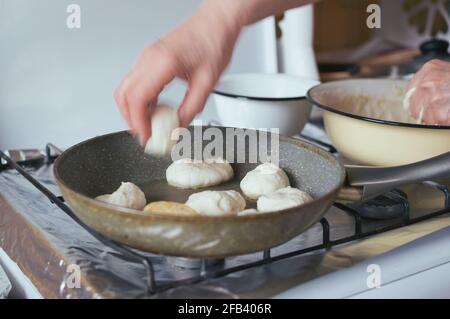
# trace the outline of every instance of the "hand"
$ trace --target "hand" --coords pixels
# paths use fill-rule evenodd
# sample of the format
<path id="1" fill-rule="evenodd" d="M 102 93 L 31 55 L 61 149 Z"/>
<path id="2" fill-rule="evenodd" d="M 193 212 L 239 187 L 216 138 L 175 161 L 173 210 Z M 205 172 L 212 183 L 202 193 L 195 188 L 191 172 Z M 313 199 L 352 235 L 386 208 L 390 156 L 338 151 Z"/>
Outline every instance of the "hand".
<path id="1" fill-rule="evenodd" d="M 210 92 L 214 87 L 220 75 L 230 60 L 235 43 L 244 24 L 239 17 L 243 17 L 242 12 L 233 12 L 233 8 L 239 6 L 227 6 L 226 2 L 220 1 L 205 1 L 198 11 L 182 25 L 156 42 L 144 49 L 136 64 L 123 80 L 115 92 L 115 100 L 133 135 L 138 135 L 141 144 L 145 144 L 151 134 L 149 115 L 152 107 L 156 105 L 158 97 L 164 87 L 176 77 L 188 81 L 188 89 L 180 107 L 178 111 L 182 127 L 188 126 L 197 113 L 201 112 Z"/>
<path id="2" fill-rule="evenodd" d="M 450 125 L 450 62 L 438 60 L 431 60 L 424 65 L 415 75 L 409 83 L 405 92 L 415 89 L 412 94 L 409 101 L 409 109 L 412 116 L 418 120 L 423 115 L 423 122 L 427 124 L 436 125 Z"/>

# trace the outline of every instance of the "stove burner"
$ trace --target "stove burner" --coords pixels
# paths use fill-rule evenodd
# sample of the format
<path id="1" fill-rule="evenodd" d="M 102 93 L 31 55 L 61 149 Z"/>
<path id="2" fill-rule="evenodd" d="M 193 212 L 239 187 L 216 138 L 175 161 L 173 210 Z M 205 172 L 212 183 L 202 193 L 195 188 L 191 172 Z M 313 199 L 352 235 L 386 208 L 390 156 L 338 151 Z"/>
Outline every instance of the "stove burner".
<path id="1" fill-rule="evenodd" d="M 224 263 L 225 260 L 220 258 L 214 259 L 200 259 L 196 258 L 178 257 L 166 257 L 166 260 L 168 264 L 174 267 L 193 270 L 195 269 L 199 269 L 202 271 L 206 271 L 207 268 L 213 266 L 223 263 Z"/>
<path id="2" fill-rule="evenodd" d="M 394 190 L 386 194 L 381 195 L 373 199 L 363 203 L 351 204 L 350 206 L 356 210 L 357 210 L 360 215 L 365 218 L 381 220 L 398 218 L 408 216 L 409 208 L 407 196 L 403 191 L 399 190 Z"/>
<path id="3" fill-rule="evenodd" d="M 122 245 L 107 238 L 86 226 L 71 210 L 57 194 L 52 192 L 47 186 L 52 185 L 52 179 L 44 180 L 33 176 L 31 170 L 25 170 L 22 166 L 29 166 L 33 160 L 27 160 L 18 164 L 9 157 L 4 152 L 0 151 L 0 158 L 6 162 L 7 166 L 0 165 L 0 173 L 7 169 L 15 170 L 28 181 L 54 204 L 70 217 L 103 245 L 122 255 L 142 263 L 145 268 L 147 290 L 143 296 L 152 296 L 167 292 L 180 291 L 179 289 L 191 289 L 192 286 L 212 278 L 224 277 L 239 271 L 247 270 L 266 265 L 293 257 L 351 242 L 405 226 L 415 224 L 425 220 L 448 214 L 450 210 L 450 180 L 442 183 L 432 182 L 422 182 L 427 191 L 433 189 L 444 196 L 445 206 L 432 207 L 419 217 L 415 216 L 415 206 L 413 201 L 410 209 L 407 196 L 402 191 L 396 190 L 365 203 L 352 204 L 336 202 L 332 205 L 339 210 L 349 215 L 354 221 L 354 230 L 350 228 L 351 234 L 340 237 L 332 238 L 331 231 L 340 225 L 333 225 L 333 220 L 325 216 L 319 222 L 322 229 L 322 243 L 312 246 L 304 247 L 290 246 L 272 256 L 270 250 L 264 252 L 261 259 L 261 254 L 256 254 L 241 260 L 235 258 L 221 259 L 193 259 L 181 257 L 165 257 L 162 266 L 160 256 L 155 257 Z M 53 146 L 49 144 L 46 148 L 44 163 L 51 165 L 60 152 Z M 373 219 L 386 219 L 386 221 L 377 221 Z M 414 199 L 414 193 L 410 197 Z M 41 168 L 40 164 L 36 169 Z M 170 278 L 166 275 L 170 274 Z"/>

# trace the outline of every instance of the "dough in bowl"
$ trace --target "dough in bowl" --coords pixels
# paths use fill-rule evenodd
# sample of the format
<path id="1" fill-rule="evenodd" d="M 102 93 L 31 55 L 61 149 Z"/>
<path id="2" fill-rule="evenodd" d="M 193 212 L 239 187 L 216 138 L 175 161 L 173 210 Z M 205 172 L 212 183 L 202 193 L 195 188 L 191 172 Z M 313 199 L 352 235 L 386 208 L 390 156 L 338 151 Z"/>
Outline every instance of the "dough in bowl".
<path id="1" fill-rule="evenodd" d="M 177 141 L 172 138 L 172 133 L 180 126 L 177 110 L 169 106 L 160 103 L 151 114 L 151 122 L 152 136 L 148 140 L 145 147 L 145 152 L 151 155 L 160 157 L 170 155 L 173 147 Z"/>
<path id="2" fill-rule="evenodd" d="M 263 163 L 255 168 L 255 169 L 247 173 L 240 183 L 240 187 L 243 192 L 248 198 L 255 199 L 263 195 L 267 195 L 285 187 L 290 186 L 289 180 L 285 172 L 281 168 L 276 165 L 272 163 Z"/>
<path id="3" fill-rule="evenodd" d="M 233 176 L 233 170 L 231 166 L 227 161 L 220 159 L 211 159 L 203 161 L 188 159 L 187 158 L 175 161 L 166 169 L 166 178 L 169 185 L 185 189 L 194 189 L 217 185 L 230 180 Z"/>
<path id="4" fill-rule="evenodd" d="M 257 207 L 258 211 L 263 212 L 269 212 L 278 211 L 290 208 L 297 206 L 302 205 L 313 200 L 313 198 L 307 193 L 296 188 L 286 187 L 287 188 L 280 189 L 270 194 L 259 197 L 257 201 Z"/>
<path id="5" fill-rule="evenodd" d="M 111 194 L 101 195 L 96 198 L 97 200 L 118 206 L 139 210 L 141 210 L 145 207 L 146 203 L 146 198 L 144 193 L 139 187 L 134 184 L 130 182 L 122 182 L 120 187 L 116 191 Z"/>
<path id="6" fill-rule="evenodd" d="M 237 192 L 232 190 L 226 191 L 205 191 L 193 194 L 187 199 L 186 205 L 190 207 L 202 215 L 218 216 L 227 215 L 235 215 L 241 211 L 245 208 L 246 203 L 243 197 Z"/>

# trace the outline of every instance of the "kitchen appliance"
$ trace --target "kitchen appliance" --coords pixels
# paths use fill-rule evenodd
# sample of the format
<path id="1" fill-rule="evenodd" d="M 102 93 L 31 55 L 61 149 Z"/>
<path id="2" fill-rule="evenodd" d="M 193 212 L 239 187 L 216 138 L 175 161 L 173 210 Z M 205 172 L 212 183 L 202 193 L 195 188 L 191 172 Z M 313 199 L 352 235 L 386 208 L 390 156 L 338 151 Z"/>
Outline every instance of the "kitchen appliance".
<path id="1" fill-rule="evenodd" d="M 445 61 L 450 61 L 450 55 L 448 52 L 449 43 L 445 40 L 433 38 L 424 42 L 419 46 L 420 50 L 408 49 L 400 50 L 370 57 L 362 60 L 358 62 L 359 70 L 358 77 L 369 77 L 373 78 L 378 77 L 386 77 L 396 79 L 404 79 L 409 80 L 416 72 L 420 70 L 425 63 L 434 59 L 437 59 Z"/>
<path id="2" fill-rule="evenodd" d="M 305 98 L 307 90 L 319 83 L 318 81 L 279 73 L 236 73 L 226 75 L 221 78 L 213 92 L 213 96 L 218 116 L 218 121 L 213 121 L 223 126 L 245 128 L 263 129 L 268 130 L 274 128 L 278 129 L 281 135 L 292 136 L 302 131 L 311 114 L 311 105 Z"/>
<path id="3" fill-rule="evenodd" d="M 286 11 L 278 24 L 280 31 L 280 36 L 277 42 L 278 62 L 278 71 L 284 73 L 301 77 L 312 80 L 318 80 L 319 76 L 313 47 L 314 21 L 314 9 L 312 4 L 306 6 Z"/>
<path id="4" fill-rule="evenodd" d="M 391 168 L 373 168 L 347 167 L 345 171 L 334 157 L 317 147 L 287 137 L 275 136 L 280 142 L 269 146 L 268 154 L 278 153 L 280 167 L 288 174 L 291 185 L 309 193 L 315 199 L 306 204 L 274 212 L 241 216 L 234 215 L 220 216 L 182 216 L 144 212 L 111 205 L 94 199 L 99 195 L 112 192 L 124 181 L 136 183 L 143 190 L 149 202 L 166 200 L 184 203 L 196 190 L 182 190 L 169 186 L 165 179 L 165 170 L 172 162 L 170 155 L 164 158 L 147 156 L 133 137 L 126 132 L 121 132 L 98 137 L 73 146 L 61 155 L 55 164 L 54 175 L 64 197 L 76 214 L 83 222 L 104 235 L 129 246 L 156 253 L 186 257 L 209 258 L 245 254 L 272 248 L 297 236 L 319 220 L 337 197 L 344 200 L 365 201 L 403 184 L 439 178 L 450 178 L 450 152 L 434 158 L 407 166 Z M 227 142 L 229 138 L 227 128 L 220 128 L 221 133 L 215 139 L 223 139 L 223 153 L 233 166 L 234 178 L 226 184 L 207 189 L 233 189 L 240 192 L 240 182 L 247 172 L 254 169 L 261 160 L 260 152 L 256 163 L 249 163 L 250 153 L 254 146 L 249 143 L 243 145 L 235 144 L 231 150 Z M 209 127 L 191 127 L 191 145 L 198 145 L 202 150 L 209 145 L 203 138 Z M 239 141 L 250 133 L 242 130 L 232 133 Z M 242 154 L 246 154 L 246 160 L 243 164 L 237 160 Z M 255 207 L 255 201 L 247 201 L 247 208 Z M 196 155 L 193 148 L 190 154 L 183 154 L 190 158 Z M 196 134 L 195 130 L 200 130 L 201 134 Z"/>
<path id="5" fill-rule="evenodd" d="M 172 162 L 172 158 L 168 156 L 163 158 L 147 156 L 134 138 L 126 132 L 121 132 L 98 137 L 79 144 L 69 149 L 60 156 L 55 164 L 54 174 L 65 199 L 81 220 L 103 234 L 127 245 L 152 252 L 187 257 L 219 257 L 249 253 L 273 247 L 289 240 L 317 222 L 336 196 L 344 179 L 344 173 L 337 161 L 329 154 L 299 141 L 281 137 L 279 141 L 279 149 L 273 149 L 278 143 L 268 145 L 268 154 L 279 152 L 280 166 L 286 171 L 293 187 L 299 187 L 317 199 L 300 207 L 272 213 L 242 216 L 180 216 L 154 213 L 150 214 L 134 210 L 124 209 L 95 200 L 96 196 L 111 192 L 123 181 L 133 182 L 141 188 L 149 201 L 167 200 L 185 203 L 190 195 L 200 190 L 181 190 L 168 185 L 165 177 L 166 169 Z M 223 140 L 223 153 L 233 166 L 235 177 L 228 183 L 206 189 L 233 189 L 241 193 L 239 184 L 247 172 L 254 169 L 260 162 L 261 155 L 258 151 L 257 162 L 249 163 L 250 155 L 254 146 L 249 143 L 241 146 L 237 143 L 229 149 L 227 128 L 213 128 L 222 133 L 215 138 Z M 201 134 L 196 134 L 197 127 L 191 127 L 191 145 L 197 145 L 203 150 L 209 144 L 203 138 L 209 127 L 199 127 Z M 249 132 L 242 130 L 231 133 L 239 140 L 245 139 Z M 246 153 L 245 163 L 239 163 L 238 158 Z M 247 207 L 256 207 L 255 201 L 247 201 Z M 193 147 L 190 153 L 183 156 L 195 157 L 195 151 Z M 272 141 L 274 137 L 270 134 L 267 140 Z M 258 134 L 258 140 L 263 138 Z"/>
<path id="6" fill-rule="evenodd" d="M 343 156 L 357 163 L 362 164 L 381 166 L 395 166 L 420 161 L 450 151 L 450 126 L 416 124 L 402 108 L 402 102 L 407 81 L 398 80 L 378 79 L 353 79 L 326 83 L 311 89 L 307 95 L 310 102 L 324 110 L 324 121 L 326 130 L 334 145 Z"/>
<path id="7" fill-rule="evenodd" d="M 449 182 L 444 181 L 413 184 L 387 193 L 368 205 L 361 206 L 335 203 L 321 220 L 307 231 L 284 245 L 258 253 L 215 260 L 170 257 L 146 253 L 113 242 L 84 225 L 66 204 L 52 174 L 54 160 L 61 152 L 50 144 L 43 150 L 9 152 L 21 154 L 19 166 L 5 164 L 3 153 L 0 171 L 0 238 L 3 248 L 45 298 L 114 298 L 273 297 L 294 287 L 302 288 L 302 293 L 313 296 L 314 290 L 306 284 L 322 278 L 319 290 L 332 293 L 334 297 L 358 296 L 366 292 L 384 293 L 389 283 L 382 280 L 382 288 L 377 290 L 365 286 L 367 262 L 375 262 L 370 257 L 385 259 L 408 243 L 413 247 L 425 234 L 431 234 L 434 250 L 428 254 L 420 255 L 420 259 L 430 261 L 425 265 L 402 261 L 401 274 L 389 278 L 397 287 L 396 296 L 407 296 L 411 292 L 409 279 L 422 274 L 429 274 L 445 262 L 443 253 L 449 251 L 440 236 L 449 236 L 438 231 L 450 225 Z M 59 146 L 65 147 L 85 138 L 124 127 L 114 107 L 110 90 L 125 72 L 144 42 L 153 37 L 145 32 L 162 33 L 154 28 L 169 29 L 174 21 L 195 6 L 190 2 L 165 2 L 170 18 L 160 10 L 145 9 L 149 1 L 83 1 L 82 8 L 88 8 L 89 22 L 77 33 L 67 30 L 59 13 L 64 12 L 69 1 L 43 1 L 33 4 L 26 0 L 5 0 L 0 2 L 0 14 L 5 15 L 0 30 L 5 46 L 2 73 L 14 85 L 1 87 L 3 118 L 1 148 L 43 147 L 48 140 L 57 141 Z M 256 71 L 273 72 L 272 51 L 267 50 L 267 43 L 249 40 L 264 38 L 258 31 L 248 30 L 248 39 L 243 38 L 236 49 L 247 57 L 231 67 L 233 72 Z M 448 287 L 448 271 L 420 284 L 420 297 L 429 296 L 436 292 L 436 279 Z M 337 155 L 328 140 L 319 140 L 302 135 Z M 363 211 L 387 215 L 388 219 L 376 220 L 362 217 Z M 92 64 L 102 71 L 87 77 L 82 73 L 93 69 Z M 363 287 L 354 288 L 353 280 L 363 277 Z M 345 283 L 331 280 L 345 271 Z M 94 95 L 89 89 L 100 86 L 101 95 Z M 255 51 L 271 54 L 256 60 Z M 77 117 L 84 119 L 85 126 L 77 126 Z M 131 14 L 132 6 L 143 18 Z M 105 52 L 115 54 L 110 60 L 105 58 Z M 301 296 L 291 290 L 290 297 Z M 103 9 L 107 7 L 111 9 L 106 16 Z M 399 261 L 395 260 L 394 268 L 398 269 Z M 29 40 L 23 48 L 23 38 Z M 81 280 L 73 282 L 73 275 Z M 89 52 L 99 53 L 94 58 Z M 112 31 L 116 37 L 108 38 Z M 42 63 L 33 64 L 35 58 Z M 99 123 L 98 117 L 106 119 Z"/>
<path id="8" fill-rule="evenodd" d="M 450 55 L 448 52 L 449 43 L 447 41 L 433 38 L 424 42 L 420 45 L 420 49 L 400 49 L 369 56 L 354 63 L 320 63 L 319 68 L 321 81 L 325 82 L 353 78 L 381 78 L 402 79 L 409 80 L 427 62 L 434 59 L 446 61 L 450 61 Z"/>
<path id="9" fill-rule="evenodd" d="M 399 75 L 406 76 L 411 76 L 420 70 L 425 63 L 434 59 L 438 59 L 440 60 L 450 62 L 450 55 L 448 51 L 449 46 L 449 42 L 444 40 L 434 39 L 426 41 L 420 45 L 420 50 L 421 54 L 417 55 L 410 61 L 405 62 L 398 65 L 396 71 Z"/>
<path id="10" fill-rule="evenodd" d="M 432 271 L 445 260 L 446 247 L 443 240 L 449 236 L 438 231 L 450 225 L 450 183 L 445 181 L 413 184 L 387 193 L 364 206 L 336 202 L 321 220 L 304 233 L 285 244 L 266 251 L 212 261 L 150 254 L 115 243 L 83 224 L 65 203 L 52 175 L 53 163 L 60 151 L 50 143 L 40 155 L 21 159 L 20 165 L 2 165 L 0 172 L 0 209 L 2 245 L 6 252 L 32 282 L 45 298 L 172 298 L 217 297 L 240 298 L 262 298 L 273 297 L 283 293 L 282 297 L 314 296 L 319 293 L 338 298 L 353 296 L 363 296 L 376 290 L 366 286 L 367 267 L 374 262 L 379 262 L 383 271 L 379 293 L 395 297 L 411 296 L 409 277 L 421 275 L 429 280 L 422 283 L 419 296 L 423 297 L 436 295 L 435 275 Z M 432 233 L 434 250 L 428 254 L 421 250 L 427 263 L 403 262 L 400 273 L 396 257 L 405 256 L 402 245 L 409 243 L 409 249 L 420 246 L 421 237 Z M 300 139 L 306 139 L 337 155 L 323 134 L 322 127 L 309 124 Z M 383 220 L 369 219 L 361 216 L 361 210 L 396 213 Z M 79 270 L 80 287 L 73 287 L 74 268 Z M 447 285 L 445 276 L 438 276 L 441 285 Z M 392 268 L 383 262 L 390 260 L 395 264 Z M 389 290 L 390 282 L 395 283 L 395 291 Z M 320 292 L 314 283 L 320 279 Z M 345 278 L 345 285 L 336 279 Z"/>

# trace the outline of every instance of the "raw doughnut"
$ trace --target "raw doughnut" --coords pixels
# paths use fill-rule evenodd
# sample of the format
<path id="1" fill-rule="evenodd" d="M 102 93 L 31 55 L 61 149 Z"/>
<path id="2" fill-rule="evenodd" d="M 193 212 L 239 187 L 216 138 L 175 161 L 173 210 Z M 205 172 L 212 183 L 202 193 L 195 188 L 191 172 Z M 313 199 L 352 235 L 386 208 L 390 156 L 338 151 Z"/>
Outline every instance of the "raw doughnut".
<path id="1" fill-rule="evenodd" d="M 171 164 L 166 171 L 166 178 L 168 183 L 173 186 L 186 189 L 193 189 L 217 185 L 229 180 L 233 177 L 233 170 L 231 166 L 227 161 L 220 159 L 211 159 L 203 161 L 188 159 L 180 159 Z"/>
<path id="2" fill-rule="evenodd" d="M 144 207 L 144 211 L 149 212 L 153 212 L 164 213 L 170 215 L 182 215 L 187 216 L 198 215 L 198 214 L 195 210 L 184 204 L 176 202 L 166 201 L 160 201 L 156 202 L 153 202 Z"/>
<path id="3" fill-rule="evenodd" d="M 120 187 L 114 192 L 110 194 L 103 195 L 96 197 L 97 200 L 118 206 L 139 210 L 142 210 L 146 204 L 146 200 L 145 195 L 139 187 L 134 184 L 130 182 L 122 182 Z"/>
<path id="4" fill-rule="evenodd" d="M 267 212 L 278 211 L 290 208 L 304 204 L 313 200 L 313 198 L 307 193 L 296 188 L 288 187 L 278 190 L 273 193 L 259 197 L 257 201 L 257 207 L 258 211 L 263 212 Z"/>
<path id="5" fill-rule="evenodd" d="M 236 215 L 241 216 L 250 215 L 259 214 L 260 212 L 256 209 L 250 208 L 252 209 L 246 209 L 242 211 L 241 211 Z"/>
<path id="6" fill-rule="evenodd" d="M 179 127 L 179 120 L 177 110 L 164 104 L 158 104 L 151 115 L 151 120 L 152 136 L 148 140 L 145 147 L 145 152 L 151 155 L 162 157 L 160 156 L 170 155 L 173 147 L 177 141 L 172 139 L 172 132 Z"/>
<path id="7" fill-rule="evenodd" d="M 188 198 L 186 205 L 190 207 L 196 211 L 200 214 L 205 215 L 217 216 L 226 215 L 235 215 L 244 209 L 246 204 L 244 199 L 238 192 L 231 190 L 226 191 L 205 191 L 193 194 Z"/>
<path id="8" fill-rule="evenodd" d="M 289 180 L 287 176 L 283 170 L 276 165 L 271 163 L 263 163 L 255 168 L 255 169 L 247 173 L 245 177 L 242 180 L 240 184 L 241 189 L 246 196 L 252 199 L 256 199 L 261 196 L 275 192 L 276 190 L 290 186 Z"/>

